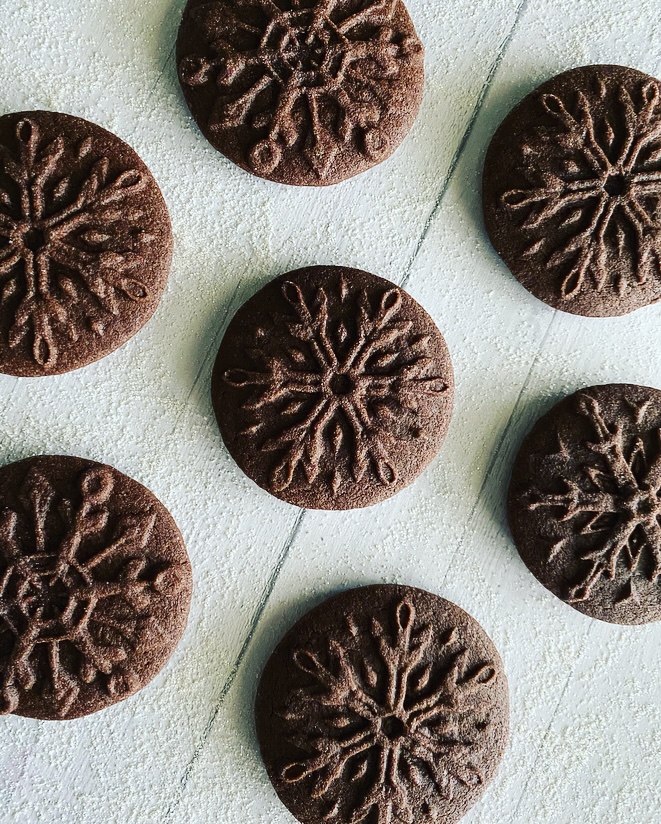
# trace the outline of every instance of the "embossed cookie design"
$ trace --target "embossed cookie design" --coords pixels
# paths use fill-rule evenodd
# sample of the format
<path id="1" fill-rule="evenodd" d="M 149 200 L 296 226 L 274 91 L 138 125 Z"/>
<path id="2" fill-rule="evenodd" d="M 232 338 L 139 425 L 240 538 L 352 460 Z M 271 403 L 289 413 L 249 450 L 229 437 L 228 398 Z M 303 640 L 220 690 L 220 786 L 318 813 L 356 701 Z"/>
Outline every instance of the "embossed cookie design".
<path id="1" fill-rule="evenodd" d="M 70 719 L 92 713 L 131 696 L 153 679 L 169 658 L 185 628 L 191 595 L 191 569 L 183 540 L 171 516 L 155 496 L 144 487 L 109 466 L 73 457 L 43 456 L 20 461 L 0 468 L 0 712 L 45 719 Z"/>
<path id="2" fill-rule="evenodd" d="M 539 420 L 523 443 L 513 471 L 509 494 L 509 520 L 513 538 L 524 562 L 545 587 L 579 611 L 601 620 L 623 624 L 640 624 L 661 619 L 661 390 L 635 385 L 606 385 L 585 388 L 563 400 Z"/>
<path id="3" fill-rule="evenodd" d="M 587 66 L 557 75 L 528 96 L 511 112 L 495 134 L 484 165 L 483 202 L 486 227 L 495 248 L 516 277 L 534 295 L 556 309 L 585 316 L 617 316 L 660 300 L 661 294 L 661 83 L 655 78 L 622 66 Z"/>
<path id="4" fill-rule="evenodd" d="M 351 590 L 331 598 L 303 617 L 276 647 L 261 678 L 255 708 L 257 733 L 266 770 L 280 799 L 302 824 L 362 824 L 456 822 L 477 802 L 495 773 L 506 745 L 509 723 L 508 687 L 502 664 L 494 645 L 476 621 L 458 607 L 431 593 L 405 586 L 379 585 Z"/>
<path id="5" fill-rule="evenodd" d="M 213 371 L 212 399 L 223 441 L 241 469 L 265 490 L 295 505 L 318 509 L 345 509 L 368 506 L 389 497 L 413 481 L 439 451 L 449 425 L 453 401 L 453 374 L 449 354 L 441 333 L 421 306 L 394 284 L 366 272 L 339 267 L 311 267 L 284 274 L 259 291 L 236 313 L 222 341 Z"/>
<path id="6" fill-rule="evenodd" d="M 18 376 L 52 375 L 79 368 L 110 353 L 135 334 L 154 313 L 166 284 L 172 253 L 172 238 L 168 213 L 158 186 L 144 163 L 128 145 L 104 129 L 77 117 L 37 110 L 0 117 L 0 372 Z"/>
<path id="7" fill-rule="evenodd" d="M 188 0 L 177 40 L 178 77 L 191 112 L 209 143 L 242 168 L 261 177 L 282 183 L 313 186 L 335 184 L 385 160 L 405 138 L 417 114 L 422 96 L 424 77 L 423 49 L 402 0 Z"/>

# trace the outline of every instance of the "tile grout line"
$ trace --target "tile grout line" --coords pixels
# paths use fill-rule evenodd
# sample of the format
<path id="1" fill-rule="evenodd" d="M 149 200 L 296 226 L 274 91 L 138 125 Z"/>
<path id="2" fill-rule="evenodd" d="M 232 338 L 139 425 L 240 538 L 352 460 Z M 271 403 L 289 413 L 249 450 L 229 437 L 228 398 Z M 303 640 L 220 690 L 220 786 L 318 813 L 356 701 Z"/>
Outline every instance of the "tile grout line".
<path id="1" fill-rule="evenodd" d="M 403 276 L 399 284 L 401 288 L 405 288 L 411 276 L 413 266 L 420 252 L 443 201 L 472 133 L 482 107 L 514 36 L 518 29 L 520 21 L 528 6 L 529 0 L 521 0 L 516 12 L 514 21 L 507 35 L 502 42 L 499 48 L 495 59 L 491 66 L 471 114 L 469 121 L 458 146 L 452 158 L 451 162 L 433 206 L 426 220 L 413 252 L 410 257 L 405 267 Z"/>
<path id="2" fill-rule="evenodd" d="M 299 532 L 306 510 L 300 509 L 276 563 L 263 590 L 260 598 L 251 620 L 250 627 L 230 672 L 227 677 L 193 753 L 180 779 L 177 792 L 167 809 L 163 820 L 163 824 L 171 821 L 174 813 L 180 802 L 196 763 L 202 753 L 214 726 L 223 703 L 237 676 L 254 636 L 263 613 L 269 600 L 293 544 Z"/>
<path id="3" fill-rule="evenodd" d="M 482 499 L 483 494 L 498 463 L 503 446 L 506 442 L 510 431 L 517 417 L 522 400 L 551 331 L 558 314 L 557 309 L 552 316 L 543 335 L 526 375 L 506 424 L 494 450 L 478 492 L 455 550 L 448 564 L 443 579 L 443 586 L 463 546 L 468 532 Z"/>
<path id="4" fill-rule="evenodd" d="M 163 63 L 157 77 L 152 86 L 149 92 L 147 100 L 150 101 L 162 79 L 167 69 L 168 65 L 174 54 L 175 48 L 176 43 L 171 46 L 166 58 Z"/>
<path id="5" fill-rule="evenodd" d="M 240 277 L 235 286 L 222 314 L 221 320 L 215 333 L 205 352 L 200 365 L 194 379 L 177 415 L 171 431 L 171 436 L 175 434 L 182 419 L 188 410 L 188 405 L 206 371 L 210 359 L 213 355 L 214 351 L 217 351 L 220 344 L 220 340 L 224 334 L 229 323 L 238 308 L 236 305 L 237 298 L 242 291 L 243 281 Z"/>
<path id="6" fill-rule="evenodd" d="M 514 824 L 521 806 L 526 795 L 528 786 L 534 775 L 538 761 L 544 747 L 557 713 L 563 701 L 570 683 L 585 649 L 590 635 L 596 624 L 596 619 L 592 619 L 593 621 L 587 631 L 580 651 L 577 655 L 568 673 L 564 684 L 550 718 L 544 733 L 536 750 L 534 758 L 513 813 L 510 819 L 510 824 Z"/>
<path id="7" fill-rule="evenodd" d="M 457 557 L 462 548 L 471 523 L 480 504 L 485 489 L 496 467 L 503 447 L 514 423 L 523 398 L 527 389 L 536 366 L 543 352 L 545 344 L 560 313 L 555 310 L 544 333 L 513 407 L 507 423 L 499 439 L 463 531 L 448 565 L 443 578 L 444 585 Z M 568 673 L 558 699 L 550 716 L 546 729 L 538 747 L 518 801 L 510 820 L 510 824 L 515 824 L 516 817 L 523 801 L 528 786 L 533 777 L 538 761 L 555 718 L 563 700 L 579 661 L 584 651 L 587 640 L 594 626 L 594 622 L 587 631 L 583 645 Z"/>
<path id="8" fill-rule="evenodd" d="M 172 817 L 182 798 L 191 775 L 211 733 L 223 703 L 234 682 L 252 641 L 258 625 L 301 526 L 306 510 L 302 509 L 299 512 L 276 564 L 266 584 L 252 618 L 249 631 L 223 687 L 196 747 L 182 775 L 176 795 L 168 807 L 162 823 L 167 824 L 172 821 Z M 507 36 L 502 42 L 479 95 L 465 131 L 454 155 L 432 209 L 426 221 L 413 253 L 406 265 L 399 284 L 403 289 L 410 279 L 413 265 L 424 243 L 459 163 L 485 99 L 517 29 L 521 18 L 530 0 L 521 0 L 517 9 L 514 21 Z M 171 51 L 154 88 L 159 82 L 172 55 Z M 197 381 L 201 375 L 203 369 L 199 370 Z M 188 396 L 194 391 L 194 386 Z"/>

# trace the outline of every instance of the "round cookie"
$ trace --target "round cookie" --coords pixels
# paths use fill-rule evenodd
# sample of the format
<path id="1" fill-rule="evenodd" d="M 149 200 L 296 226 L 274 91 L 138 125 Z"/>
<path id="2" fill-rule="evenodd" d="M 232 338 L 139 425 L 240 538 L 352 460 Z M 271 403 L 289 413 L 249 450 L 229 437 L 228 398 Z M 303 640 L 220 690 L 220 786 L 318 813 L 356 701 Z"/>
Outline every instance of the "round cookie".
<path id="1" fill-rule="evenodd" d="M 211 398 L 224 442 L 241 469 L 262 488 L 288 502 L 305 508 L 338 510 L 368 506 L 393 495 L 417 477 L 440 449 L 449 425 L 453 400 L 453 372 L 446 343 L 428 313 L 404 291 L 388 281 L 360 270 L 320 265 L 287 273 L 270 282 L 241 307 L 231 322 L 221 344 L 213 371 Z"/>
<path id="2" fill-rule="evenodd" d="M 218 150 L 247 172 L 273 181 L 295 185 L 320 186 L 337 183 L 362 172 L 386 159 L 401 143 L 415 120 L 422 98 L 424 78 L 424 52 L 403 0 L 189 0 L 183 15 L 176 49 L 179 79 L 190 111 L 206 138 Z"/>
<path id="3" fill-rule="evenodd" d="M 574 69 L 554 77 L 526 97 L 505 119 L 493 138 L 486 157 L 483 181 L 483 207 L 487 231 L 495 248 L 517 279 L 534 295 L 556 309 L 580 315 L 600 317 L 622 315 L 661 299 L 661 82 L 626 66 L 600 65 Z"/>
<path id="4" fill-rule="evenodd" d="M 42 719 L 70 719 L 93 713 L 134 694 L 155 677 L 171 655 L 185 628 L 192 590 L 191 569 L 183 540 L 169 512 L 149 490 L 111 467 L 74 457 L 43 455 L 0 467 L 0 712 Z"/>
<path id="5" fill-rule="evenodd" d="M 585 388 L 566 398 L 541 418 L 525 439 L 515 463 L 510 486 L 508 508 L 510 528 L 521 557 L 540 582 L 562 600 L 586 615 L 617 624 L 640 624 L 661 619 L 661 391 L 649 387 L 614 384 Z"/>
<path id="6" fill-rule="evenodd" d="M 255 709 L 257 734 L 266 770 L 280 799 L 302 824 L 346 824 L 375 821 L 454 824 L 476 803 L 495 773 L 506 746 L 509 724 L 508 687 L 502 664 L 494 645 L 477 622 L 454 604 L 423 590 L 394 585 L 376 585 L 343 592 L 306 614 L 279 643 L 267 664 L 259 684 Z"/>
<path id="7" fill-rule="evenodd" d="M 158 186 L 146 166 L 127 144 L 103 128 L 79 118 L 53 112 L 35 111 L 0 116 L 0 372 L 18 376 L 37 376 L 58 374 L 82 367 L 109 354 L 135 334 L 153 314 L 165 287 L 172 255 L 172 233 L 167 209 Z"/>

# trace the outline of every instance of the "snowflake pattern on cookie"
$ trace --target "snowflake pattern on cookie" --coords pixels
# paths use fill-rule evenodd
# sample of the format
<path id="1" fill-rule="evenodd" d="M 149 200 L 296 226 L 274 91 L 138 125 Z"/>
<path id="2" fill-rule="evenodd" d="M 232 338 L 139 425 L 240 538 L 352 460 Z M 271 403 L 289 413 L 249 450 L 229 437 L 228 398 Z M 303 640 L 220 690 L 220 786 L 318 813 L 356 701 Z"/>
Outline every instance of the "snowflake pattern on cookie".
<path id="1" fill-rule="evenodd" d="M 19 708 L 22 692 L 33 691 L 43 695 L 46 705 L 54 707 L 57 716 L 66 718 L 85 684 L 98 683 L 112 700 L 134 691 L 141 678 L 133 673 L 131 660 L 144 622 L 152 624 L 151 601 L 163 591 L 175 594 L 182 579 L 178 566 L 168 563 L 149 565 L 146 551 L 157 515 L 150 510 L 119 516 L 113 515 L 108 504 L 115 486 L 111 469 L 97 465 L 79 475 L 79 503 L 57 493 L 46 477 L 34 468 L 28 473 L 22 488 L 20 510 L 4 509 L 0 515 L 0 711 L 10 713 Z"/>
<path id="2" fill-rule="evenodd" d="M 430 625 L 416 622 L 416 611 L 412 601 L 403 598 L 394 608 L 392 632 L 374 620 L 364 630 L 351 615 L 347 619 L 349 633 L 361 645 L 367 637 L 376 651 L 374 660 L 353 661 L 351 651 L 330 638 L 325 657 L 304 648 L 294 652 L 294 665 L 312 680 L 311 686 L 298 689 L 283 717 L 291 727 L 291 742 L 309 757 L 285 765 L 279 778 L 290 785 L 311 778 L 311 795 L 328 803 L 324 821 L 387 824 L 397 821 L 414 822 L 414 810 L 422 801 L 431 816 L 435 805 L 432 798 L 451 800 L 458 786 L 478 787 L 484 778 L 472 758 L 489 723 L 477 720 L 475 710 L 495 679 L 496 667 L 487 661 L 472 667 L 467 666 L 467 652 L 456 629 L 449 629 L 441 639 L 434 638 Z M 348 783 L 352 789 L 348 796 L 342 787 Z"/>
<path id="3" fill-rule="evenodd" d="M 206 125 L 211 132 L 249 127 L 262 135 L 248 148 L 247 163 L 257 175 L 269 176 L 283 160 L 283 151 L 297 144 L 314 174 L 323 182 L 338 152 L 352 142 L 355 150 L 376 163 L 392 150 L 389 133 L 379 127 L 391 103 L 388 87 L 399 78 L 403 66 L 423 50 L 413 31 L 400 30 L 398 13 L 402 0 L 367 0 L 361 3 L 331 0 L 212 0 L 192 10 L 202 40 L 206 40 L 206 52 L 187 55 L 179 62 L 179 74 L 184 87 L 208 89 L 217 98 Z"/>
<path id="4" fill-rule="evenodd" d="M 109 174 L 110 159 L 93 154 L 93 138 L 87 137 L 73 147 L 64 131 L 53 140 L 43 139 L 39 125 L 27 116 L 16 123 L 14 146 L 0 145 L 0 165 L 5 182 L 0 185 L 0 309 L 10 305 L 13 316 L 4 344 L 12 350 L 28 338 L 33 360 L 47 372 L 57 366 L 59 338 L 65 337 L 75 343 L 85 331 L 103 337 L 108 324 L 120 313 L 122 301 L 142 302 L 150 295 L 140 273 L 145 251 L 154 238 L 143 226 L 145 215 L 134 199 L 146 186 L 145 176 L 139 169 L 129 168 L 116 175 Z M 74 158 L 74 165 L 64 172 L 60 161 L 65 152 Z"/>
<path id="5" fill-rule="evenodd" d="M 611 291 L 620 296 L 651 279 L 661 281 L 661 94 L 659 84 L 650 78 L 633 83 L 615 82 L 603 74 L 594 79 L 594 90 L 585 84 L 563 97 L 549 93 L 540 96 L 538 105 L 553 125 L 532 131 L 523 146 L 520 170 L 530 185 L 505 191 L 500 202 L 511 218 L 528 237 L 528 247 L 523 252 L 523 259 L 541 258 L 550 275 L 557 276 L 559 296 L 568 301 L 582 291 Z"/>
<path id="6" fill-rule="evenodd" d="M 364 288 L 354 290 L 341 278 L 337 296 L 321 286 L 308 298 L 296 283 L 285 281 L 280 292 L 293 313 L 279 319 L 279 326 L 288 331 L 289 343 L 282 355 L 260 348 L 260 332 L 249 355 L 255 365 L 254 369 L 235 368 L 224 372 L 223 381 L 232 388 L 252 390 L 241 408 L 253 419 L 241 435 L 254 441 L 256 448 L 278 453 L 270 477 L 270 489 L 275 492 L 284 490 L 296 480 L 309 485 L 321 480 L 335 496 L 346 483 L 359 483 L 368 472 L 383 486 L 392 486 L 398 482 L 397 451 L 400 434 L 397 423 L 405 415 L 412 416 L 415 431 L 407 430 L 408 437 L 419 437 L 430 404 L 448 391 L 448 383 L 439 373 L 440 365 L 429 353 L 430 335 L 416 333 L 410 320 L 401 318 L 402 292 L 396 288 L 385 290 L 372 301 Z M 268 423 L 277 420 L 276 428 L 263 438 Z"/>
<path id="7" fill-rule="evenodd" d="M 587 417 L 593 428 L 595 440 L 585 444 L 590 457 L 580 465 L 580 474 L 576 477 L 561 477 L 564 492 L 548 492 L 534 487 L 521 495 L 529 511 L 545 511 L 551 519 L 557 519 L 573 531 L 553 544 L 548 559 L 549 563 L 568 548 L 579 553 L 582 569 L 580 579 L 565 593 L 569 603 L 589 600 L 597 582 L 613 582 L 616 602 L 637 600 L 636 579 L 657 583 L 661 577 L 661 427 L 644 430 L 644 419 L 650 401 L 624 405 L 629 411 L 630 425 L 608 419 L 596 398 L 585 392 L 576 396 L 577 412 Z M 558 453 L 547 458 L 546 463 L 566 464 L 571 446 L 561 442 Z M 588 548 L 574 550 L 577 536 L 587 540 Z"/>

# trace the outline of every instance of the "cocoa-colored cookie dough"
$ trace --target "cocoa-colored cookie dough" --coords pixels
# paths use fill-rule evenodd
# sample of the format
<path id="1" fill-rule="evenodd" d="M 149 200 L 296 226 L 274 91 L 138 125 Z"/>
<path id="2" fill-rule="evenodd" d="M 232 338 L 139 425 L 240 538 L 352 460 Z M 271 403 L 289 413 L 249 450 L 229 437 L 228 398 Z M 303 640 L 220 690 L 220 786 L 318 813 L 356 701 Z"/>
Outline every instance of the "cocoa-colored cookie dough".
<path id="1" fill-rule="evenodd" d="M 524 441 L 514 467 L 509 493 L 509 521 L 514 541 L 526 565 L 545 587 L 579 611 L 597 619 L 622 624 L 640 624 L 661 619 L 661 391 L 649 387 L 614 384 L 585 388 L 564 399 L 539 420 Z"/>
<path id="2" fill-rule="evenodd" d="M 426 311 L 404 291 L 388 281 L 362 271 L 340 267 L 322 266 L 297 270 L 276 278 L 243 305 L 231 322 L 220 347 L 213 372 L 212 399 L 223 440 L 241 469 L 262 488 L 292 504 L 313 509 L 346 509 L 368 506 L 389 497 L 413 481 L 435 456 L 448 430 L 453 401 L 453 371 L 443 337 Z"/>
<path id="3" fill-rule="evenodd" d="M 182 635 L 188 615 L 192 584 L 190 564 L 181 535 L 168 511 L 149 490 L 111 467 L 78 458 L 62 456 L 40 456 L 10 464 L 0 469 L 0 712 L 45 719 L 70 719 L 93 713 L 132 695 L 153 679 L 167 661 Z"/>
<path id="4" fill-rule="evenodd" d="M 622 315 L 661 299 L 661 81 L 633 69 L 610 65 L 595 65 L 575 69 L 556 76 L 531 93 L 508 116 L 494 135 L 486 158 L 483 182 L 483 205 L 487 231 L 496 250 L 519 281 L 537 297 L 558 310 L 594 317 Z"/>
<path id="5" fill-rule="evenodd" d="M 35 111 L 4 115 L 0 120 L 0 372 L 18 376 L 54 375 L 82 367 L 109 354 L 135 334 L 153 314 L 165 287 L 172 255 L 172 233 L 167 209 L 158 186 L 146 166 L 127 144 L 103 128 L 79 118 L 53 112 Z"/>
<path id="6" fill-rule="evenodd" d="M 455 605 L 429 592 L 404 586 L 378 585 L 348 591 L 329 599 L 303 617 L 279 643 L 268 662 L 259 685 L 255 708 L 257 733 L 266 770 L 280 799 L 302 824 L 352 824 L 360 822 L 414 822 L 418 824 L 454 824 L 476 803 L 493 777 L 505 749 L 509 725 L 508 689 L 502 662 L 491 640 L 475 620 Z"/>
<path id="7" fill-rule="evenodd" d="M 264 178 L 286 184 L 316 186 L 334 184 L 358 174 L 386 159 L 399 146 L 414 122 L 422 97 L 424 77 L 423 49 L 403 1 L 398 0 L 188 0 L 177 40 L 177 60 L 180 83 L 192 115 L 211 144 L 244 170 Z"/>

